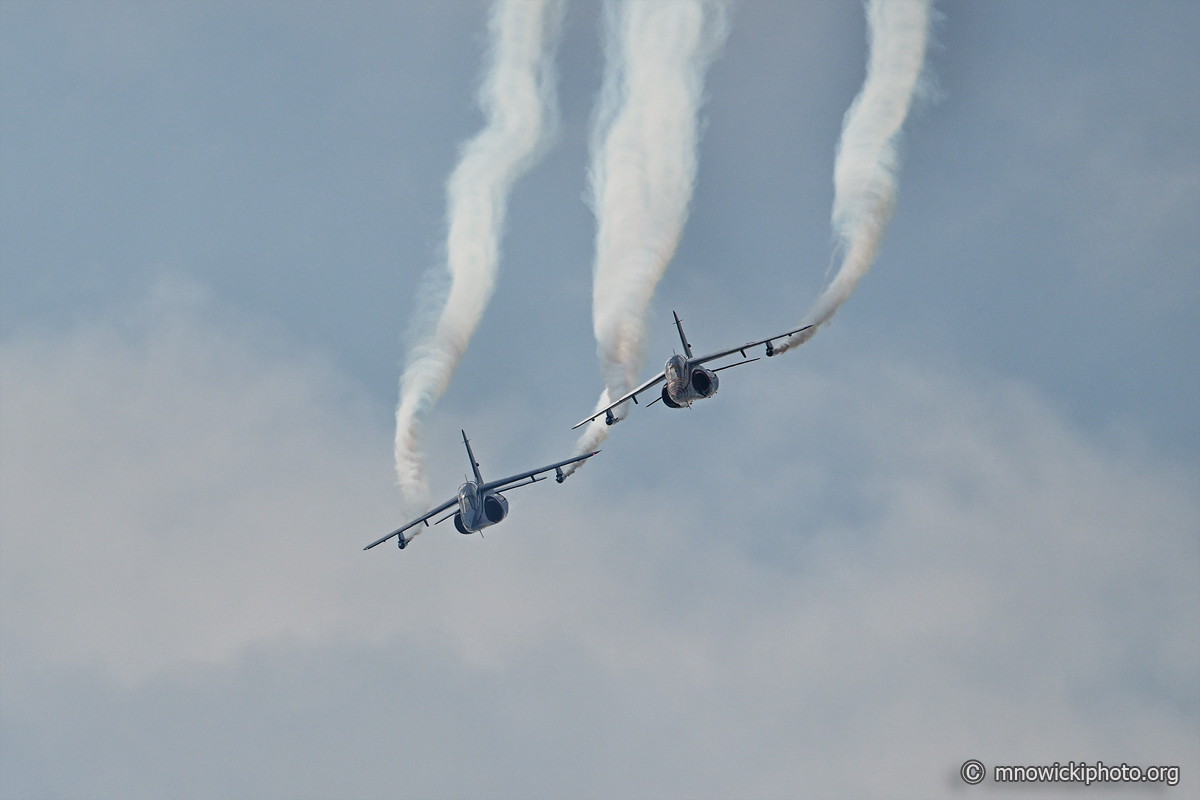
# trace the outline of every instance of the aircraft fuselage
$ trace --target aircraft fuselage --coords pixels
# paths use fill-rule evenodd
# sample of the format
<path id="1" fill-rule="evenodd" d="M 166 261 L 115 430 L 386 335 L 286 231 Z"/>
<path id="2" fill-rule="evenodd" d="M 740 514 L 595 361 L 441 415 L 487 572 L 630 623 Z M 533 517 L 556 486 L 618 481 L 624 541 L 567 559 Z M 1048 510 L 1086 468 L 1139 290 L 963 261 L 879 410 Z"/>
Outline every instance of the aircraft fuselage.
<path id="1" fill-rule="evenodd" d="M 468 481 L 460 487 L 458 494 L 458 504 L 459 510 L 455 513 L 454 522 L 456 529 L 462 534 L 471 534 L 502 521 L 508 514 L 508 502 L 504 496 L 494 491 L 480 492 L 477 483 Z"/>
<path id="2" fill-rule="evenodd" d="M 672 408 L 683 408 L 688 407 L 697 400 L 710 398 L 716 394 L 719 384 L 718 376 L 714 372 L 699 365 L 693 365 L 687 357 L 677 354 L 668 359 L 664 368 L 665 381 L 662 391 L 662 399 L 665 405 Z"/>
<path id="3" fill-rule="evenodd" d="M 699 356 L 695 356 L 683 330 L 682 323 L 677 314 L 672 315 L 685 353 L 673 355 L 666 363 L 663 371 L 573 426 L 577 429 L 603 415 L 606 425 L 612 425 L 622 419 L 613 411 L 630 401 L 636 402 L 639 395 L 662 381 L 661 400 L 670 408 L 688 408 L 697 400 L 710 398 L 717 393 L 719 382 L 716 372 L 760 360 L 747 357 L 747 351 L 765 344 L 765 355 L 771 357 L 777 352 L 773 344 L 775 340 L 788 338 L 810 328 L 811 324 L 764 339 L 748 342 L 743 345 Z M 712 369 L 705 368 L 704 364 L 736 354 L 740 353 L 743 360 Z M 656 403 L 656 398 L 649 405 Z"/>

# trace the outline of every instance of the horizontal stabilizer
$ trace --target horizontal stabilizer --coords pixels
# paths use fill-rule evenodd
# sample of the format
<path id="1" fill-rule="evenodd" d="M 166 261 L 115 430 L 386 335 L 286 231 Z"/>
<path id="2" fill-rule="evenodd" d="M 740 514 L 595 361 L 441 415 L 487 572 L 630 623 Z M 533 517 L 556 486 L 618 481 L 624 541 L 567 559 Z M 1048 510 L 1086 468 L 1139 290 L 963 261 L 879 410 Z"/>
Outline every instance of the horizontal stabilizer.
<path id="1" fill-rule="evenodd" d="M 712 370 L 714 372 L 718 372 L 722 370 L 727 369 L 745 364 L 752 363 L 761 359 L 758 357 L 749 359 L 731 364 L 726 365 Z"/>
<path id="2" fill-rule="evenodd" d="M 501 493 L 509 491 L 509 490 L 526 486 L 546 480 L 546 478 L 540 478 L 534 477 L 523 483 L 520 483 L 497 490 L 497 493 Z"/>

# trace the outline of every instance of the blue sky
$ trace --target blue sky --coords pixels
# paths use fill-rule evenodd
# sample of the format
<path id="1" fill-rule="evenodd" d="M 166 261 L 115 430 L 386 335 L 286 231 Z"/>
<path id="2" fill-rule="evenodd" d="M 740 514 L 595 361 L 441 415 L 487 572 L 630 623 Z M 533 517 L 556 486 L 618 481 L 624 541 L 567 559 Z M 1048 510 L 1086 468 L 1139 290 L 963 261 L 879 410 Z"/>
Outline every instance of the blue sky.
<path id="1" fill-rule="evenodd" d="M 1200 447 L 1196 207 L 1200 206 L 1200 10 L 1188 3 L 943 3 L 929 60 L 937 91 L 907 122 L 897 207 L 876 265 L 828 328 L 791 354 L 723 374 L 720 395 L 688 412 L 640 408 L 612 432 L 602 455 L 569 481 L 513 495 L 511 517 L 484 540 L 438 530 L 404 551 L 360 548 L 402 521 L 390 456 L 396 385 L 421 277 L 441 256 L 446 176 L 482 120 L 473 102 L 486 33 L 484 4 L 6 4 L 0 5 L 0 786 L 3 796 L 921 796 L 962 793 L 957 765 L 1079 760 L 1182 765 L 1185 784 L 1200 774 Z M 670 310 L 679 312 L 698 351 L 787 330 L 822 288 L 829 257 L 832 158 L 842 118 L 864 77 L 865 21 L 857 3 L 745 3 L 736 6 L 725 50 L 709 71 L 697 186 L 685 235 L 652 305 L 648 376 L 674 345 Z M 434 495 L 452 493 L 465 466 L 456 431 L 466 427 L 486 474 L 498 476 L 564 457 L 601 387 L 590 318 L 593 218 L 585 202 L 588 124 L 602 69 L 598 4 L 570 3 L 558 59 L 562 124 L 554 148 L 513 190 L 496 295 L 425 435 Z"/>

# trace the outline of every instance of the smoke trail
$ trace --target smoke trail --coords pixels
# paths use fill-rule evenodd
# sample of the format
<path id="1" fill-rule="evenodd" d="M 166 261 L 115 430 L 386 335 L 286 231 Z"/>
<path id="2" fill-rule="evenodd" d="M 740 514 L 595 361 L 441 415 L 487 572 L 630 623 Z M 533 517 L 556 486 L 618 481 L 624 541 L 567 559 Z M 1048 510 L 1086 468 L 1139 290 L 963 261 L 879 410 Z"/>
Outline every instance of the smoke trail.
<path id="1" fill-rule="evenodd" d="M 611 0 L 606 5 L 606 70 L 592 130 L 590 178 L 593 210 L 597 218 L 593 298 L 594 328 L 605 386 L 597 410 L 632 389 L 643 360 L 646 309 L 656 286 L 675 252 L 688 212 L 697 166 L 698 110 L 703 100 L 704 73 L 724 42 L 727 30 L 726 4 L 717 0 L 674 0 L 652 3 L 627 0 L 619 5 Z M 576 447 L 576 454 L 592 451 L 608 434 L 602 418 L 587 426 Z"/>
<path id="2" fill-rule="evenodd" d="M 461 159 L 447 184 L 448 224 L 446 268 L 450 284 L 436 324 L 411 347 L 400 383 L 395 446 L 396 476 L 406 504 L 413 511 L 429 507 L 429 495 L 418 438 L 421 418 L 437 401 L 446 388 L 492 294 L 509 190 L 514 182 L 536 161 L 556 126 L 553 57 L 561 20 L 562 0 L 497 0 L 491 7 L 489 64 L 477 98 L 486 118 L 485 128 L 463 147 Z"/>
<path id="3" fill-rule="evenodd" d="M 819 296 L 802 323 L 814 326 L 775 346 L 778 353 L 809 340 L 819 326 L 829 321 L 872 265 L 895 200 L 897 170 L 899 162 L 896 146 L 922 72 L 928 37 L 931 0 L 870 0 L 867 5 L 869 56 L 865 83 L 845 115 L 834 168 L 835 197 L 831 219 L 844 260 L 833 280 Z"/>

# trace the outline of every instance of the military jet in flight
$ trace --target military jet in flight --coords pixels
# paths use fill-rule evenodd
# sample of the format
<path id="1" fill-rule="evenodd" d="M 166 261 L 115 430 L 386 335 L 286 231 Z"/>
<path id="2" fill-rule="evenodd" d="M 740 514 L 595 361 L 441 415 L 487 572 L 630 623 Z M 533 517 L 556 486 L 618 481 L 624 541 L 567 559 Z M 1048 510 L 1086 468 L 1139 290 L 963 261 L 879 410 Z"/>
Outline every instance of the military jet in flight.
<path id="1" fill-rule="evenodd" d="M 604 414 L 606 425 L 612 425 L 621 420 L 612 413 L 615 408 L 630 400 L 637 404 L 637 396 L 665 380 L 660 396 L 648 405 L 652 405 L 661 399 L 665 405 L 671 408 L 689 408 L 696 400 L 710 398 L 716 394 L 719 382 L 716 372 L 756 361 L 760 358 L 746 358 L 746 350 L 765 344 L 765 353 L 769 358 L 775 354 L 773 342 L 813 327 L 809 325 L 771 337 L 695 358 L 678 315 L 673 311 L 674 320 L 684 349 L 684 355 L 675 354 L 667 361 L 663 371 L 603 409 L 573 426 L 575 430 Z M 701 365 L 728 356 L 739 352 L 744 360 L 710 370 Z"/>
<path id="2" fill-rule="evenodd" d="M 421 523 L 429 527 L 429 519 L 456 506 L 455 510 L 433 523 L 438 524 L 453 516 L 456 529 L 463 534 L 471 534 L 502 521 L 508 514 L 508 503 L 502 492 L 545 480 L 537 475 L 555 470 L 557 483 L 562 483 L 566 477 L 561 467 L 590 458 L 600 451 L 596 451 L 497 481 L 484 482 L 464 430 L 463 437 L 474 475 L 474 480 L 467 480 L 460 488 L 457 495 L 431 511 L 365 547 L 364 550 L 368 550 L 394 537 L 398 537 L 398 547 L 403 550 L 410 540 L 403 535 L 405 531 Z"/>

